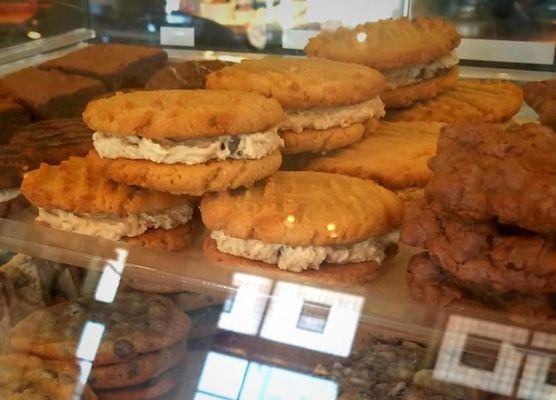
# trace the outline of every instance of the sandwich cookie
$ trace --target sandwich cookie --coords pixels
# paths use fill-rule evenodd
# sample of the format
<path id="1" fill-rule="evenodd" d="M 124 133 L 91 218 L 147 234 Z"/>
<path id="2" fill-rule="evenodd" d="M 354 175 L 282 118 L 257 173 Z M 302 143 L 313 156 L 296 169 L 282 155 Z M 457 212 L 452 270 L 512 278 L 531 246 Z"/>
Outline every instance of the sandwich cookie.
<path id="1" fill-rule="evenodd" d="M 283 120 L 283 110 L 275 100 L 250 93 L 229 91 L 182 90 L 119 93 L 112 97 L 90 102 L 84 114 L 84 120 L 89 127 L 96 131 L 93 137 L 95 150 L 90 156 L 91 163 L 102 167 L 106 175 L 115 181 L 176 194 L 202 195 L 207 192 L 228 190 L 250 185 L 273 174 L 280 167 L 281 159 L 279 148 L 283 143 L 277 132 L 277 125 Z"/>
<path id="2" fill-rule="evenodd" d="M 324 31 L 310 40 L 304 51 L 311 57 L 317 57 L 350 63 L 362 64 L 378 70 L 386 77 L 387 87 L 381 96 L 387 108 L 407 107 L 416 101 L 434 97 L 440 93 L 454 86 L 458 78 L 458 58 L 454 50 L 460 45 L 460 36 L 453 25 L 440 18 L 418 18 L 414 20 L 400 18 L 362 24 L 352 29 L 342 28 L 332 32 Z"/>
<path id="3" fill-rule="evenodd" d="M 380 73 L 364 66 L 337 62 L 321 59 L 297 59 L 271 57 L 257 60 L 245 60 L 241 63 L 214 72 L 208 75 L 206 84 L 209 89 L 241 90 L 258 94 L 276 99 L 285 110 L 286 117 L 279 127 L 285 145 L 284 150 L 285 154 L 310 153 L 320 153 L 349 145 L 360 140 L 364 135 L 366 123 L 371 119 L 380 119 L 384 114 L 384 106 L 378 95 L 384 87 L 384 78 Z"/>
<path id="4" fill-rule="evenodd" d="M 57 166 L 42 164 L 39 169 L 26 174 L 22 184 L 22 194 L 40 211 L 36 221 L 57 229 L 114 240 L 124 240 L 147 245 L 151 248 L 161 250 L 174 251 L 184 247 L 191 242 L 190 222 L 193 214 L 193 207 L 188 197 L 156 192 L 111 181 L 99 170 L 88 164 L 86 158 L 73 157 Z"/>
<path id="5" fill-rule="evenodd" d="M 278 172 L 265 183 L 239 192 L 229 192 L 206 195 L 201 202 L 201 212 L 204 223 L 211 232 L 205 241 L 204 250 L 209 257 L 235 265 L 242 264 L 275 267 L 285 271 L 302 272 L 308 277 L 335 283 L 353 284 L 368 281 L 376 277 L 378 267 L 396 245 L 403 212 L 402 202 L 394 193 L 372 182 L 342 175 L 313 172 Z"/>
<path id="6" fill-rule="evenodd" d="M 386 119 L 393 121 L 433 121 L 451 123 L 462 121 L 475 122 L 501 122 L 511 119 L 520 109 L 523 102 L 523 93 L 520 87 L 510 82 L 481 80 L 461 80 L 451 89 L 432 99 L 417 102 L 410 107 L 405 109 L 388 112 Z"/>
<path id="7" fill-rule="evenodd" d="M 431 172 L 428 166 L 428 162 L 436 153 L 436 145 L 440 131 L 444 124 L 440 123 L 419 121 L 420 122 L 380 122 L 377 129 L 367 135 L 363 140 L 350 146 L 310 160 L 306 168 L 308 170 L 342 174 L 372 180 L 391 190 L 402 191 L 407 194 L 414 189 L 423 187 L 428 182 Z"/>

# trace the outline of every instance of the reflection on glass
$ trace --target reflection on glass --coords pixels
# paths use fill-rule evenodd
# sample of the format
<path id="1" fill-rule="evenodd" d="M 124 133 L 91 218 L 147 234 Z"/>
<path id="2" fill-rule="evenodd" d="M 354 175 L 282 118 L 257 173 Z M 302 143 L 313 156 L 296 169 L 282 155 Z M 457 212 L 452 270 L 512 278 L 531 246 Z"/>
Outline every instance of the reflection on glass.
<path id="1" fill-rule="evenodd" d="M 103 269 L 102 275 L 99 280 L 95 294 L 95 299 L 102 302 L 109 303 L 113 302 L 117 292 L 128 255 L 128 251 L 126 249 L 118 248 L 116 250 L 117 255 L 116 260 L 108 260 Z"/>
<path id="2" fill-rule="evenodd" d="M 260 336 L 267 339 L 295 346 L 342 356 L 349 355 L 364 301 L 363 297 L 349 294 L 314 288 L 297 284 L 282 282 L 278 282 L 275 287 L 267 313 L 263 323 Z M 309 322 L 314 329 L 306 329 Z"/>
<path id="3" fill-rule="evenodd" d="M 232 283 L 237 289 L 233 296 L 228 299 L 224 307 L 224 311 L 221 315 L 218 324 L 219 328 L 236 332 L 241 333 L 254 335 L 258 332 L 261 321 L 263 317 L 267 301 L 267 297 L 270 291 L 272 284 L 272 280 L 245 274 L 235 273 Z"/>
<path id="4" fill-rule="evenodd" d="M 103 324 L 91 321 L 87 321 L 84 326 L 82 334 L 80 339 L 78 345 L 76 352 L 76 357 L 81 360 L 94 361 L 99 345 L 100 345 L 105 328 L 105 325 Z"/>
<path id="5" fill-rule="evenodd" d="M 73 397 L 76 400 L 81 399 L 81 395 L 86 384 L 93 366 L 93 362 L 95 358 L 105 330 L 105 325 L 103 324 L 91 321 L 87 321 L 84 326 L 78 345 L 76 352 L 76 356 L 79 369 L 79 384 L 76 386 Z"/>
<path id="6" fill-rule="evenodd" d="M 457 315 L 451 315 L 445 330 L 441 346 L 436 363 L 433 376 L 438 380 L 457 384 L 507 396 L 511 396 L 518 376 L 523 358 L 523 354 L 517 350 L 516 345 L 522 346 L 526 344 L 529 336 L 529 331 L 525 328 Z M 495 364 L 493 370 L 486 370 L 463 364 L 462 359 L 468 338 L 473 335 L 484 340 L 497 341 L 499 346 Z"/>
<path id="7" fill-rule="evenodd" d="M 391 18 L 394 15 L 398 15 L 401 11 L 403 2 L 399 0 L 388 0 L 374 1 L 371 6 L 368 0 L 350 0 L 349 5 L 335 0 L 307 0 L 307 4 L 306 21 L 322 23 L 333 21 L 338 21 L 343 25 L 352 26 L 369 21 L 375 21 L 379 19 Z"/>
<path id="8" fill-rule="evenodd" d="M 199 381 L 198 390 L 206 394 L 219 396 L 220 398 L 231 399 L 238 399 L 248 364 L 246 360 L 240 358 L 228 356 L 220 353 L 211 352 L 208 355 Z M 196 396 L 195 399 L 201 398 Z"/>
<path id="9" fill-rule="evenodd" d="M 294 400 L 310 399 L 329 400 L 336 399 L 338 392 L 337 384 L 332 381 L 317 377 L 255 362 L 249 362 L 244 359 L 214 352 L 210 352 L 207 357 L 198 386 L 198 391 L 195 395 L 194 400 L 253 400 L 257 399 Z"/>

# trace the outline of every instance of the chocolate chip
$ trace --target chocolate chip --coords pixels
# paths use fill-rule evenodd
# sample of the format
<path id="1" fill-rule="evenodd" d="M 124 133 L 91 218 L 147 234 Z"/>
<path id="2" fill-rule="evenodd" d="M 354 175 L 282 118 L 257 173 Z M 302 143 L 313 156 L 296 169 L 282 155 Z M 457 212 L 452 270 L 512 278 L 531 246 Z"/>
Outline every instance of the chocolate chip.
<path id="1" fill-rule="evenodd" d="M 114 352 L 118 358 L 122 359 L 126 359 L 130 358 L 135 352 L 135 349 L 133 343 L 126 339 L 120 339 L 115 342 L 113 346 Z"/>
<path id="2" fill-rule="evenodd" d="M 228 142 L 228 147 L 230 151 L 231 154 L 235 154 L 239 146 L 240 140 L 241 139 L 237 136 L 231 136 Z"/>

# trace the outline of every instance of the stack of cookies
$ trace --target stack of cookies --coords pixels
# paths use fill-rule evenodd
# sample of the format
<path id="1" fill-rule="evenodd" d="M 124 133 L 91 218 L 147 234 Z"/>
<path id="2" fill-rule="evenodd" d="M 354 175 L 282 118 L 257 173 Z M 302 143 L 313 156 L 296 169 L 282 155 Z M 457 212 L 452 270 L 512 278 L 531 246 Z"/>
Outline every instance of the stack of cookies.
<path id="1" fill-rule="evenodd" d="M 405 18 L 391 19 L 359 25 L 352 29 L 342 28 L 332 32 L 326 30 L 310 40 L 305 50 L 308 56 L 365 65 L 378 70 L 386 77 L 386 88 L 380 95 L 388 111 L 386 118 L 392 121 L 423 121 L 452 122 L 463 121 L 500 122 L 507 120 L 520 110 L 523 99 L 521 88 L 509 82 L 473 80 L 459 81 L 457 48 L 460 43 L 460 36 L 453 25 L 440 17 L 411 19 Z"/>
<path id="2" fill-rule="evenodd" d="M 359 25 L 352 29 L 341 28 L 334 32 L 324 31 L 314 38 L 310 39 L 305 51 L 309 57 L 317 57 L 346 62 L 362 64 L 380 71 L 386 78 L 387 86 L 381 96 L 387 108 L 407 107 L 417 101 L 431 98 L 451 88 L 456 84 L 459 75 L 458 66 L 459 61 L 455 51 L 460 42 L 460 36 L 453 25 L 440 18 L 418 18 L 414 20 L 400 18 L 384 20 Z"/>
<path id="3" fill-rule="evenodd" d="M 88 363 L 93 367 L 87 380 L 100 400 L 128 400 L 171 399 L 180 384 L 186 353 L 186 344 L 191 322 L 187 316 L 177 309 L 171 301 L 161 296 L 128 292 L 118 294 L 113 303 L 101 303 L 89 298 L 81 298 L 38 310 L 23 319 L 11 332 L 10 343 L 13 351 L 31 355 L 60 364 L 70 365 Z M 92 325 L 99 325 L 103 331 L 101 336 L 96 335 L 97 331 Z"/>
<path id="4" fill-rule="evenodd" d="M 440 135 L 438 153 L 431 163 L 433 174 L 426 188 L 426 198 L 412 204 L 406 212 L 402 240 L 407 244 L 424 248 L 428 251 L 412 258 L 408 268 L 408 283 L 413 297 L 428 304 L 443 305 L 473 302 L 521 314 L 555 317 L 552 298 L 556 290 L 556 243 L 553 236 L 556 231 L 556 137 L 551 129 L 535 124 L 517 125 L 506 127 L 502 125 L 460 123 L 445 127 Z"/>

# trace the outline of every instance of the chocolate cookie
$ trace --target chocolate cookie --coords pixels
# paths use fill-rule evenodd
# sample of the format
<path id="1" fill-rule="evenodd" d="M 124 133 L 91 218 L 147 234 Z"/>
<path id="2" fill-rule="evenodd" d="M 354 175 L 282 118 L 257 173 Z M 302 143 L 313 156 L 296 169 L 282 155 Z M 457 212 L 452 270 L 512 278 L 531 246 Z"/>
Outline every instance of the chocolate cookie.
<path id="1" fill-rule="evenodd" d="M 516 225 L 534 232 L 549 233 L 556 231 L 556 159 L 554 155 L 556 151 L 556 136 L 550 128 L 534 124 L 519 125 L 506 127 L 502 125 L 489 124 L 460 123 L 445 127 L 440 135 L 437 154 L 430 163 L 433 175 L 426 188 L 427 195 L 442 206 L 445 210 L 467 218 L 478 220 L 496 218 L 500 223 Z"/>

